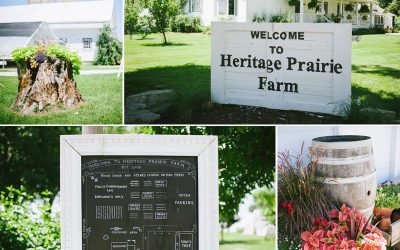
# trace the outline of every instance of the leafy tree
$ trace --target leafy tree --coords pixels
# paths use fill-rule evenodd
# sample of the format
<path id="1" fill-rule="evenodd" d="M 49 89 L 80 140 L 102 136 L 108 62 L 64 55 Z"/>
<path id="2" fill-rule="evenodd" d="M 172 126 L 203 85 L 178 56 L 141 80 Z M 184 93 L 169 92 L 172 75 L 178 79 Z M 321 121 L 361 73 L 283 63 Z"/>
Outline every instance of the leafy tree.
<path id="1" fill-rule="evenodd" d="M 378 0 L 378 3 L 381 8 L 385 8 L 385 9 L 394 1 L 392 0 Z"/>
<path id="2" fill-rule="evenodd" d="M 182 2 L 179 0 L 149 0 L 147 7 L 155 22 L 155 27 L 158 32 L 162 33 L 164 41 L 164 44 L 167 44 L 167 39 L 166 34 L 165 34 L 169 26 L 170 21 L 173 19 L 180 13 L 181 7 Z"/>
<path id="3" fill-rule="evenodd" d="M 396 15 L 397 16 L 399 16 L 400 14 L 400 0 L 393 0 L 389 6 L 388 6 L 386 10 L 389 12 L 390 12 Z"/>
<path id="4" fill-rule="evenodd" d="M 275 224 L 275 210 L 276 212 L 275 205 L 275 191 L 272 189 L 264 188 L 255 192 L 253 195 L 256 201 L 256 207 L 261 209 L 264 213 L 267 219 L 271 224 Z"/>
<path id="5" fill-rule="evenodd" d="M 238 211 L 239 205 L 245 196 L 257 187 L 270 187 L 274 181 L 275 163 L 275 127 L 192 127 L 153 127 L 153 131 L 158 134 L 166 134 L 217 135 L 219 144 L 219 177 L 220 221 L 224 223 L 228 226 L 235 222 L 235 216 Z"/>
<path id="6" fill-rule="evenodd" d="M 60 135 L 66 134 L 75 134 L 80 133 L 80 127 L 0 127 L 0 190 L 4 190 L 8 186 L 18 186 L 22 185 L 26 187 L 29 193 L 36 192 L 40 192 L 47 189 L 56 193 L 59 189 L 59 175 Z"/>
<path id="7" fill-rule="evenodd" d="M 98 50 L 97 58 L 95 64 L 100 65 L 120 65 L 122 58 L 122 44 L 114 35 L 109 25 L 104 25 L 100 32 L 99 39 L 97 42 Z"/>
<path id="8" fill-rule="evenodd" d="M 129 34 L 131 40 L 133 34 L 136 30 L 137 22 L 138 24 L 139 13 L 140 9 L 138 7 L 136 2 L 132 0 L 125 0 L 125 7 L 124 24 L 125 34 Z"/>

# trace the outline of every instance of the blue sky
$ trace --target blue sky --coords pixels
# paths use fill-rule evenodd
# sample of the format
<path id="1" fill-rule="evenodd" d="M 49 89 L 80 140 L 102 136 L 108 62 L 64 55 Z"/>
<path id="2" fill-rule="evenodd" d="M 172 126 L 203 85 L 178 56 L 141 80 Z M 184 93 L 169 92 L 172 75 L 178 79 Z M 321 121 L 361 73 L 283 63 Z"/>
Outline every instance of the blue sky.
<path id="1" fill-rule="evenodd" d="M 116 13 L 117 29 L 116 31 L 117 33 L 121 38 L 122 40 L 123 35 L 123 31 L 121 23 L 122 23 L 122 0 L 114 0 L 115 2 Z M 0 0 L 0 6 L 10 5 L 14 5 L 27 4 L 28 1 L 26 0 Z M 92 0 L 79 0 L 82 1 L 94 1 Z"/>

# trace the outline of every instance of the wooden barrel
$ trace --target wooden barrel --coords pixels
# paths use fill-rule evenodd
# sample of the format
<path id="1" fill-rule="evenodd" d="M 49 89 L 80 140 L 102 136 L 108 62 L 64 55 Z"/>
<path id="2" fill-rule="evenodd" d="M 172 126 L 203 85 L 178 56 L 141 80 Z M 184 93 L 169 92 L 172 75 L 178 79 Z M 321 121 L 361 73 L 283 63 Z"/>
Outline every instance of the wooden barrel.
<path id="1" fill-rule="evenodd" d="M 333 202 L 340 204 L 345 203 L 347 206 L 356 208 L 362 211 L 368 217 L 372 214 L 375 202 L 377 184 L 376 179 L 376 171 L 374 163 L 372 142 L 371 138 L 367 136 L 351 135 L 342 135 L 338 136 L 329 136 L 314 138 L 312 144 L 311 154 L 314 160 L 318 157 L 316 164 L 316 172 L 323 182 L 327 193 Z"/>

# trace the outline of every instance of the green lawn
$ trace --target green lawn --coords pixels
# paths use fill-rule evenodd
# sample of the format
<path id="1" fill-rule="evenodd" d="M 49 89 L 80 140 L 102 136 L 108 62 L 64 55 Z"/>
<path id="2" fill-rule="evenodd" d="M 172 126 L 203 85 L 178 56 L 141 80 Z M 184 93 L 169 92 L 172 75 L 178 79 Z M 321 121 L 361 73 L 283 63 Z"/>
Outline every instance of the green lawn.
<path id="1" fill-rule="evenodd" d="M 16 97 L 18 82 L 17 77 L 8 77 L 0 76 L 0 124 L 121 124 L 122 120 L 122 105 L 121 101 L 122 95 L 122 80 L 117 78 L 114 73 L 109 75 L 91 75 L 77 76 L 75 80 L 77 81 L 78 87 L 86 103 L 76 108 L 59 110 L 50 112 L 45 111 L 43 113 L 31 115 L 24 115 L 11 111 L 10 108 Z"/>
<path id="2" fill-rule="evenodd" d="M 211 36 L 204 34 L 194 34 L 168 33 L 167 36 L 171 44 L 167 46 L 161 45 L 162 39 L 160 34 L 153 34 L 143 40 L 134 35 L 131 41 L 128 35 L 125 38 L 125 90 L 126 96 L 148 90 L 167 88 L 174 89 L 177 93 L 179 101 L 174 111 L 182 116 L 196 114 L 203 105 L 210 101 L 210 68 Z M 370 106 L 397 111 L 398 117 L 400 113 L 400 62 L 399 58 L 400 52 L 400 36 L 388 35 L 369 35 L 362 37 L 361 42 L 353 44 L 353 73 L 352 77 L 353 85 L 352 91 L 353 97 L 365 100 Z M 181 116 L 177 120 L 182 120 Z"/>
<path id="3" fill-rule="evenodd" d="M 269 240 L 265 240 L 261 237 L 251 236 L 247 236 L 240 234 L 225 234 L 224 237 L 224 241 L 220 241 L 220 250 L 271 250 L 275 249 L 275 240 L 273 239 Z"/>
<path id="4" fill-rule="evenodd" d="M 397 112 L 398 118 L 400 114 L 400 35 L 368 35 L 361 37 L 361 42 L 357 43 L 353 43 L 352 57 L 353 71 L 352 78 L 353 88 L 353 95 L 367 101 L 372 106 L 392 110 Z"/>

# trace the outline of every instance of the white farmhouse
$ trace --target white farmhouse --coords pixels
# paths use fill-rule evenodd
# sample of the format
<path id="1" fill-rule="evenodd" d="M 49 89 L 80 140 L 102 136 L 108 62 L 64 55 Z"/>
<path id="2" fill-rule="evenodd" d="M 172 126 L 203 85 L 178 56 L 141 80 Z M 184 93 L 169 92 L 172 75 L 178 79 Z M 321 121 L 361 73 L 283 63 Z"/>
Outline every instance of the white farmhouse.
<path id="1" fill-rule="evenodd" d="M 25 26 L 31 27 L 33 23 L 42 23 L 51 30 L 47 37 L 55 37 L 56 41 L 64 44 L 72 50 L 78 52 L 83 61 L 95 61 L 98 49 L 96 45 L 101 29 L 104 24 L 109 24 L 114 31 L 115 27 L 115 19 L 114 0 L 100 0 L 98 1 L 81 1 L 69 2 L 43 3 L 13 6 L 0 7 L 0 28 L 2 24 L 14 25 L 18 24 L 21 29 Z M 7 50 L 4 45 L 0 50 L 4 54 L 9 55 L 11 49 L 16 46 L 10 46 Z M 3 34 L 3 40 L 8 40 L 8 44 L 11 44 L 18 39 L 11 37 L 4 38 Z M 30 40 L 25 46 L 33 42 Z M 2 36 L 0 31 L 0 42 Z"/>
<path id="2" fill-rule="evenodd" d="M 303 8 L 297 8 L 293 6 L 289 6 L 289 0 L 189 0 L 184 11 L 190 15 L 200 17 L 203 25 L 209 25 L 213 21 L 225 21 L 252 22 L 254 17 L 260 17 L 264 16 L 269 17 L 278 14 L 283 14 L 289 17 L 294 22 L 330 22 L 331 15 L 342 15 L 340 22 L 345 23 L 352 23 L 354 28 L 367 28 L 379 25 L 392 27 L 394 20 L 393 15 L 389 13 L 384 13 L 380 7 L 374 4 L 375 0 L 320 0 L 318 8 L 308 9 L 308 3 L 312 0 L 300 0 L 303 4 Z M 350 2 L 353 3 L 354 11 L 348 12 L 344 11 L 344 6 Z M 362 4 L 369 7 L 370 13 L 364 14 L 359 13 Z"/>

